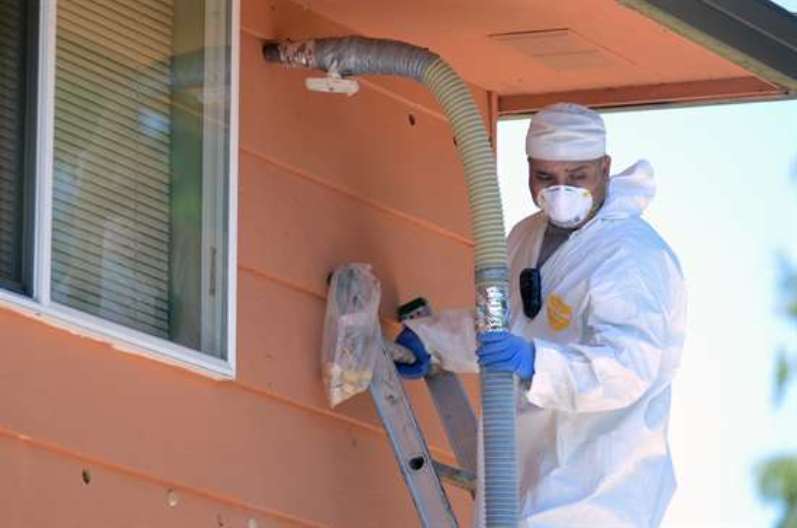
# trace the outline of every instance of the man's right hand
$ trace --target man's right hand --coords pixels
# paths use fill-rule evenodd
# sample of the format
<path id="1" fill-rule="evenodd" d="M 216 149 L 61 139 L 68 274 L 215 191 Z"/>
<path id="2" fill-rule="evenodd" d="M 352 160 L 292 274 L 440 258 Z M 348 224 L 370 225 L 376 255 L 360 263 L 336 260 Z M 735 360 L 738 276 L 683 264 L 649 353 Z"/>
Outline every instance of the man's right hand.
<path id="1" fill-rule="evenodd" d="M 395 342 L 411 351 L 415 357 L 414 363 L 408 363 L 394 362 L 399 373 L 403 378 L 410 379 L 419 379 L 425 377 L 429 372 L 431 365 L 431 357 L 417 334 L 408 327 L 404 326 L 401 332 L 397 337 Z"/>

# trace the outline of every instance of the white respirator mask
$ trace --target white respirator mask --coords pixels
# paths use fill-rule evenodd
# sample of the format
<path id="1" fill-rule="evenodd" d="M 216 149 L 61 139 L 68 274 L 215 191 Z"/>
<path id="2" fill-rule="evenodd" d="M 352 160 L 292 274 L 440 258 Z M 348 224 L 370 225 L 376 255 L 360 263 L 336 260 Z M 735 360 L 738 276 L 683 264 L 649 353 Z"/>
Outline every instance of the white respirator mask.
<path id="1" fill-rule="evenodd" d="M 545 188 L 538 193 L 537 200 L 538 205 L 547 215 L 551 223 L 561 228 L 571 228 L 575 227 L 584 221 L 591 211 L 593 204 L 592 194 L 589 190 L 578 187 L 563 185 L 558 185 Z"/>

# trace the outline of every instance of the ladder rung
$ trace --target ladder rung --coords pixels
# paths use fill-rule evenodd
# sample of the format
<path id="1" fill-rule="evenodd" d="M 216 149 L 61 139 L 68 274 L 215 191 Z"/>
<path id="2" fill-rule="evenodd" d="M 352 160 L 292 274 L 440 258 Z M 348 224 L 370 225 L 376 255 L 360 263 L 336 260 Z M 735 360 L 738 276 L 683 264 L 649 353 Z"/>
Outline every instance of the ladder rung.
<path id="1" fill-rule="evenodd" d="M 460 488 L 470 491 L 472 493 L 476 493 L 476 476 L 473 472 L 463 469 L 451 466 L 433 459 L 433 466 L 438 475 L 442 480 Z"/>

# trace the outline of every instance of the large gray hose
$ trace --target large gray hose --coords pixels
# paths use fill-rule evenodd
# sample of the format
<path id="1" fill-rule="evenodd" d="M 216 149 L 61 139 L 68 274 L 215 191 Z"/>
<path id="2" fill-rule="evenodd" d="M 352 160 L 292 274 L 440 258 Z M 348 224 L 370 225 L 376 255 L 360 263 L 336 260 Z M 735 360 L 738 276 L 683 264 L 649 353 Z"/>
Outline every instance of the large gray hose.
<path id="1" fill-rule="evenodd" d="M 266 60 L 338 73 L 344 75 L 376 74 L 405 76 L 419 81 L 428 87 L 442 107 L 452 126 L 467 182 L 475 247 L 477 328 L 478 332 L 506 330 L 508 317 L 508 285 L 507 256 L 501 200 L 497 181 L 495 159 L 484 124 L 466 84 L 439 56 L 427 50 L 401 42 L 354 37 L 321 39 L 296 42 L 265 42 L 263 50 Z M 481 393 L 484 448 L 486 525 L 490 528 L 516 528 L 518 520 L 516 442 L 515 432 L 516 414 L 516 378 L 512 373 L 481 371 Z"/>

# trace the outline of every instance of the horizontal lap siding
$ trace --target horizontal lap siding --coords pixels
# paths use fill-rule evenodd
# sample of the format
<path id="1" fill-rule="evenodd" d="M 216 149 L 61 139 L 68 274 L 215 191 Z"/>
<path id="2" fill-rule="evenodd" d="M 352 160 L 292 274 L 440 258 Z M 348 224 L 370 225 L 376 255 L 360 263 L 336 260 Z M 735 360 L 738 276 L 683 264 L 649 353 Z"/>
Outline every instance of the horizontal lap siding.
<path id="1" fill-rule="evenodd" d="M 3 513 L 3 527 L 37 527 L 82 528 L 89 526 L 101 526 L 119 528 L 193 526 L 208 526 L 213 528 L 236 527 L 246 528 L 253 520 L 259 528 L 293 528 L 308 527 L 307 523 L 227 499 L 194 492 L 177 486 L 173 483 L 154 480 L 65 455 L 49 447 L 7 436 L 0 433 L 0 466 L 4 477 L 0 481 L 0 509 Z M 84 479 L 84 470 L 88 478 L 88 484 Z"/>
<path id="2" fill-rule="evenodd" d="M 261 512 L 272 512 L 327 526 L 361 526 L 362 513 L 373 509 L 396 526 L 412 526 L 414 516 L 383 433 L 375 429 L 228 382 L 216 382 L 138 357 L 124 357 L 98 342 L 72 337 L 65 340 L 62 332 L 17 315 L 1 312 L 0 324 L 13 346 L 17 359 L 1 368 L 0 381 L 5 396 L 0 402 L 3 431 L 29 438 L 38 451 L 44 450 L 36 444 L 52 445 L 67 458 L 80 460 L 90 468 L 107 466 L 115 474 L 129 477 L 132 486 L 177 487 L 195 495 L 207 495 L 222 507 L 227 501 Z M 23 479 L 37 481 L 48 476 L 30 470 Z M 13 459 L 0 458 L 2 475 L 15 463 Z M 89 517 L 80 526 L 106 526 Z M 104 482 L 97 478 L 91 486 L 102 487 Z"/>
<path id="3" fill-rule="evenodd" d="M 18 454 L 0 459 L 0 471 L 31 486 L 16 487 L 4 477 L 0 496 L 14 503 L 15 526 L 60 525 L 65 512 L 76 515 L 73 526 L 218 526 L 216 514 L 230 521 L 223 526 L 246 526 L 247 519 L 256 518 L 260 526 L 416 526 L 414 510 L 370 400 L 365 395 L 330 411 L 320 381 L 319 355 L 327 273 L 337 264 L 350 261 L 371 262 L 383 285 L 382 316 L 388 333 L 397 330 L 392 320 L 397 305 L 421 294 L 440 308 L 472 304 L 472 259 L 465 186 L 449 128 L 431 97 L 420 87 L 402 79 L 370 78 L 363 81 L 360 94 L 350 98 L 306 92 L 302 81 L 309 74 L 265 64 L 260 56 L 260 38 L 336 35 L 351 33 L 299 6 L 284 1 L 242 0 L 239 209 L 238 379 L 231 382 L 218 382 L 144 358 L 123 354 L 105 344 L 82 338 L 6 312 L 0 312 L 0 329 L 13 359 L 0 369 L 0 452 Z M 407 385 L 436 457 L 453 460 L 422 382 Z M 471 499 L 456 488 L 450 494 L 464 527 L 469 524 Z M 33 508 L 30 496 L 53 497 L 63 492 L 58 509 Z M 178 488 L 179 505 L 169 508 L 164 495 L 170 487 Z M 92 484 L 84 485 L 79 475 L 85 465 L 94 468 Z M 486 93 L 475 91 L 479 105 L 485 109 Z M 114 511 L 128 523 L 112 522 Z"/>
<path id="4" fill-rule="evenodd" d="M 410 296 L 423 294 L 441 305 L 449 306 L 466 301 L 472 288 L 471 251 L 469 246 L 408 222 L 399 217 L 366 206 L 356 200 L 312 183 L 261 161 L 245 152 L 241 154 L 241 221 L 239 266 L 272 275 L 313 292 L 325 293 L 326 276 L 333 266 L 348 261 L 371 263 L 383 286 L 382 315 L 394 317 L 398 299 L 406 301 Z"/>

